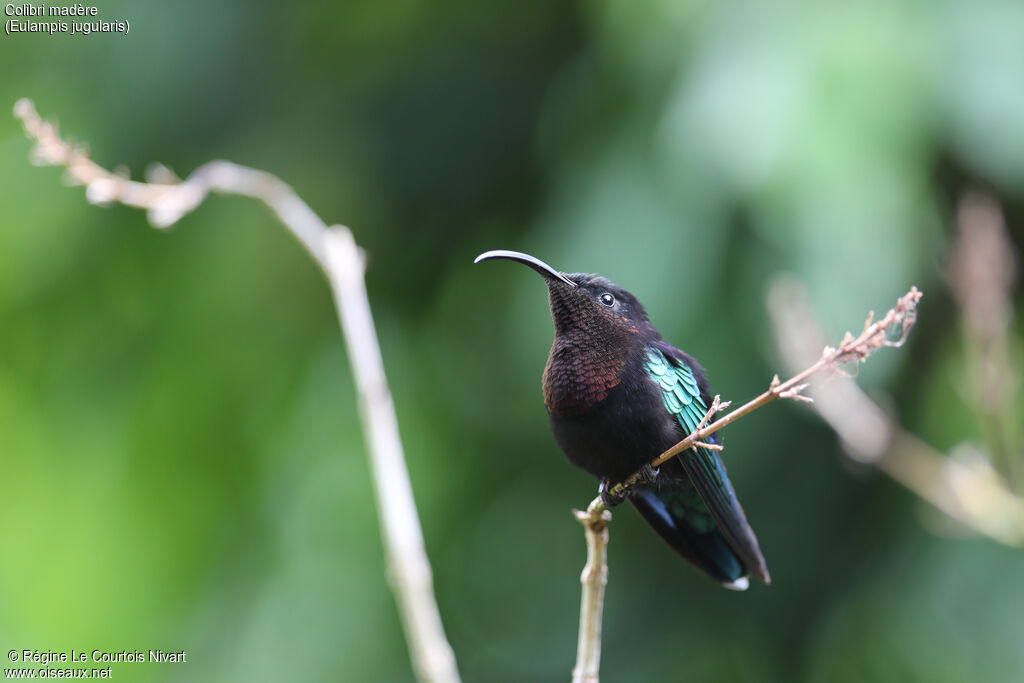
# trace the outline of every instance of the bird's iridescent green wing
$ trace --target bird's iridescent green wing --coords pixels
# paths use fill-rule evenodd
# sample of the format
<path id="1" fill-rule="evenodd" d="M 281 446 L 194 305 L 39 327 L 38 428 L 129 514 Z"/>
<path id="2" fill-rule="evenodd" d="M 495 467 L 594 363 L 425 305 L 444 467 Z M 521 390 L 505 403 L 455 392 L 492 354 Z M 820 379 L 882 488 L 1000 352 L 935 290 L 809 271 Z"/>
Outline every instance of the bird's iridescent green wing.
<path id="1" fill-rule="evenodd" d="M 746 519 L 718 453 L 705 447 L 689 450 L 679 455 L 679 459 L 691 481 L 726 539 L 753 573 L 766 583 L 770 581 L 764 560 L 755 537 Z M 709 398 L 700 386 L 703 382 L 698 379 L 699 366 L 686 354 L 665 342 L 659 342 L 648 348 L 644 368 L 652 380 L 659 385 L 664 406 L 676 419 L 679 425 L 681 438 L 695 431 L 708 410 Z M 711 443 L 718 443 L 713 434 L 707 440 Z"/>

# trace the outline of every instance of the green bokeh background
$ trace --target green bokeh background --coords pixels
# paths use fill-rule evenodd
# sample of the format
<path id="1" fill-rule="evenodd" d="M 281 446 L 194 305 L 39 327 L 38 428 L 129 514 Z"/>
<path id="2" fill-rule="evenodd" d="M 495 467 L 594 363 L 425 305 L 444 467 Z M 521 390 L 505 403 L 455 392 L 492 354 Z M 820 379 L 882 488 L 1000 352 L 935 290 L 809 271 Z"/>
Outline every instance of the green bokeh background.
<path id="1" fill-rule="evenodd" d="M 985 438 L 963 389 L 966 373 L 957 311 L 943 277 L 958 195 L 968 187 L 986 187 L 1001 199 L 1017 248 L 1024 236 L 1024 5 L 1017 0 L 869 0 L 862 2 L 599 0 L 276 2 L 103 2 L 98 19 L 130 21 L 129 35 L 5 35 L 0 38 L 0 108 L 29 96 L 103 165 L 141 170 L 159 160 L 183 175 L 209 159 L 224 158 L 271 171 L 290 183 L 324 220 L 349 224 L 369 257 L 368 284 L 447 630 L 466 681 L 562 681 L 573 665 L 584 544 L 570 510 L 590 500 L 596 484 L 565 461 L 549 435 L 538 383 L 552 333 L 540 279 L 518 266 L 471 266 L 478 252 L 504 247 L 534 253 L 563 270 L 601 272 L 638 295 L 665 336 L 700 359 L 726 399 L 754 396 L 781 366 L 764 306 L 765 287 L 779 271 L 797 274 L 834 339 L 916 283 L 927 293 L 909 346 L 874 357 L 859 379 L 916 433 L 940 449 Z M 413 676 L 389 591 L 351 378 L 325 282 L 300 248 L 261 205 L 240 198 L 214 198 L 167 233 L 150 230 L 138 210 L 90 206 L 53 168 L 34 168 L 17 122 L 0 120 L 0 642 L 7 649 L 187 650 L 188 664 L 115 664 L 115 679 L 145 681 L 408 681 Z M 727 465 L 773 572 L 774 584 L 739 594 L 723 591 L 685 566 L 625 507 L 613 522 L 602 662 L 606 681 L 1021 681 L 1024 670 L 1024 555 L 984 539 L 957 537 L 947 522 L 885 477 L 848 464 L 833 433 L 802 406 L 780 403 L 727 429 Z"/>

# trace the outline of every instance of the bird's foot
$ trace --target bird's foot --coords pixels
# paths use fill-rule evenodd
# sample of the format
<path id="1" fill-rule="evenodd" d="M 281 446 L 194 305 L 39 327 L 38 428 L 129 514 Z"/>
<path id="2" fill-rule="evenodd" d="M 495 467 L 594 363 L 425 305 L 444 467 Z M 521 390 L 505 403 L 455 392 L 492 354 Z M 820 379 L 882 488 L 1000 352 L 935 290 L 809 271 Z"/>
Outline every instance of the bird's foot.
<path id="1" fill-rule="evenodd" d="M 659 469 L 648 464 L 639 469 L 637 481 L 639 483 L 654 483 L 659 475 Z"/>
<path id="2" fill-rule="evenodd" d="M 609 489 L 614 485 L 606 478 L 601 479 L 598 492 L 602 502 L 606 508 L 610 508 L 614 507 L 622 503 L 625 498 L 625 494 L 612 494 Z"/>

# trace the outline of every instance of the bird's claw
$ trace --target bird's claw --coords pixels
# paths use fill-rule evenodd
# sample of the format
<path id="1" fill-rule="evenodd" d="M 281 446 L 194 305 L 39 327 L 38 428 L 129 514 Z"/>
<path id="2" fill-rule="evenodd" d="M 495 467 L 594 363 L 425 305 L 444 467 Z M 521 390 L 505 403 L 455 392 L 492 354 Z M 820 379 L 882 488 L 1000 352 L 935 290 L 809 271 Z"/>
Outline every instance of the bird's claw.
<path id="1" fill-rule="evenodd" d="M 639 469 L 638 481 L 649 483 L 653 483 L 657 478 L 659 474 L 659 468 L 653 467 L 648 464 Z"/>
<path id="2" fill-rule="evenodd" d="M 608 479 L 602 479 L 600 483 L 598 492 L 602 502 L 608 508 L 614 507 L 622 503 L 625 498 L 625 494 L 613 494 L 609 491 L 612 486 Z"/>

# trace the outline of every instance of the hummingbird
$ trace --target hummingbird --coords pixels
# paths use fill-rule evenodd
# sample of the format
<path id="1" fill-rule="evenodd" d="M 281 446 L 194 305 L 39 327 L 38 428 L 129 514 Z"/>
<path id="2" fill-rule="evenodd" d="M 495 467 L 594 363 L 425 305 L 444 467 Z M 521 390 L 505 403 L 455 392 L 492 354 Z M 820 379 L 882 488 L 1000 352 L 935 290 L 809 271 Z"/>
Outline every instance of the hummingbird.
<path id="1" fill-rule="evenodd" d="M 695 430 L 711 406 L 713 393 L 702 367 L 689 355 L 662 339 L 637 297 L 605 278 L 589 273 L 562 273 L 535 257 L 517 251 L 495 250 L 479 254 L 474 263 L 502 258 L 524 264 L 545 277 L 555 336 L 543 374 L 542 390 L 554 439 L 569 461 L 600 480 L 599 492 L 605 504 L 612 507 L 627 499 L 671 548 L 708 577 L 733 590 L 747 590 L 751 573 L 765 584 L 771 583 L 766 563 L 717 451 L 701 447 L 688 450 L 654 469 L 648 463 Z M 641 479 L 621 496 L 611 496 L 610 487 L 640 470 Z M 718 444 L 714 434 L 705 441 Z"/>

